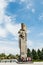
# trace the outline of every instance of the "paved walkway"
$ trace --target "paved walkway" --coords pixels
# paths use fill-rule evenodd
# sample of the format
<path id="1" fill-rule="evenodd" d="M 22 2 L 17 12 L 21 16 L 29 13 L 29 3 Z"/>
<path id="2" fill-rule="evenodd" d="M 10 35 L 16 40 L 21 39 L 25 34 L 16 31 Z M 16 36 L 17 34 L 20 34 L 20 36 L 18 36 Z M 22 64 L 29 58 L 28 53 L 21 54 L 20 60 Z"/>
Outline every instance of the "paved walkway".
<path id="1" fill-rule="evenodd" d="M 43 62 L 36 62 L 28 64 L 18 64 L 15 62 L 13 63 L 0 63 L 0 65 L 43 65 Z"/>

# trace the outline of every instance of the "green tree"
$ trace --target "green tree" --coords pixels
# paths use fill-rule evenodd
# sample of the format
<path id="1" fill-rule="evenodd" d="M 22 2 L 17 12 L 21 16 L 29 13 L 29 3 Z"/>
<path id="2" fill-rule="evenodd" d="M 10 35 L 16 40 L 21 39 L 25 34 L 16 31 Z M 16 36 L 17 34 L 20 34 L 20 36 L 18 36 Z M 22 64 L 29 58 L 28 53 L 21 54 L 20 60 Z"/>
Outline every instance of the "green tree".
<path id="1" fill-rule="evenodd" d="M 41 54 L 41 60 L 43 60 L 43 49 L 42 47 Z"/>
<path id="2" fill-rule="evenodd" d="M 27 50 L 27 57 L 31 57 L 31 52 L 29 48 Z"/>
<path id="3" fill-rule="evenodd" d="M 17 59 L 21 58 L 20 57 L 17 53 L 15 57 L 17 58 L 15 59 Z"/>
<path id="4" fill-rule="evenodd" d="M 6 53 L 2 53 L 1 55 L 0 53 L 0 59 L 6 59 L 8 57 L 4 54 Z"/>
<path id="5" fill-rule="evenodd" d="M 37 52 L 33 49 L 32 50 L 32 56 L 33 60 L 37 60 L 38 58 Z"/>
<path id="6" fill-rule="evenodd" d="M 15 56 L 11 54 L 10 53 L 7 57 L 7 59 L 15 59 Z"/>
<path id="7" fill-rule="evenodd" d="M 38 60 L 42 59 L 41 58 L 41 52 L 38 48 L 37 52 L 38 56 Z"/>

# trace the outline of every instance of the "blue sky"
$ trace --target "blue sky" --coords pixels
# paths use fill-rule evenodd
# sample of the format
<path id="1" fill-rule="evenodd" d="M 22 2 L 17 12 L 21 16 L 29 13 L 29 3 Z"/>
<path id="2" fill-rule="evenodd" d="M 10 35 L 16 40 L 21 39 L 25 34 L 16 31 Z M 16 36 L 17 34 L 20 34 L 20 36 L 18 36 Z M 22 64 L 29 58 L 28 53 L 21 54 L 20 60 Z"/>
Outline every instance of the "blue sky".
<path id="1" fill-rule="evenodd" d="M 20 28 L 21 23 L 22 23 L 26 24 L 27 28 L 27 47 L 31 49 L 33 49 L 33 48 L 37 50 L 38 48 L 41 49 L 43 48 L 43 0 L 0 0 L 0 53 L 2 53 L 2 52 L 7 54 L 12 53 L 13 54 L 17 54 L 18 53 L 19 55 L 19 49 L 18 36 L 18 32 Z"/>

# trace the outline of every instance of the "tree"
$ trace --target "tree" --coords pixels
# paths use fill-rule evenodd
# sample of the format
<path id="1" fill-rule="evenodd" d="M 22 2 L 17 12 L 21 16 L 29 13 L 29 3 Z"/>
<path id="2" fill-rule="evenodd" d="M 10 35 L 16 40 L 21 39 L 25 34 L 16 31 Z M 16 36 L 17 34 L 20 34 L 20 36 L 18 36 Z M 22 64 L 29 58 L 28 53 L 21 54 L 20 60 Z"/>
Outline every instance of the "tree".
<path id="1" fill-rule="evenodd" d="M 38 56 L 36 51 L 33 49 L 32 50 L 32 56 L 33 60 L 37 60 Z"/>
<path id="2" fill-rule="evenodd" d="M 1 55 L 0 53 L 0 59 L 6 59 L 8 57 L 4 54 L 6 53 L 2 53 Z"/>
<path id="3" fill-rule="evenodd" d="M 42 47 L 41 54 L 41 60 L 43 60 L 43 49 Z"/>
<path id="4" fill-rule="evenodd" d="M 31 57 L 31 52 L 29 48 L 27 50 L 27 57 Z"/>
<path id="5" fill-rule="evenodd" d="M 10 53 L 7 57 L 7 59 L 15 59 L 15 56 L 11 54 Z"/>
<path id="6" fill-rule="evenodd" d="M 18 59 L 20 58 L 20 55 L 16 54 L 15 58 L 16 56 L 16 59 Z"/>
<path id="7" fill-rule="evenodd" d="M 41 51 L 39 49 L 37 51 L 39 61 L 41 58 Z"/>

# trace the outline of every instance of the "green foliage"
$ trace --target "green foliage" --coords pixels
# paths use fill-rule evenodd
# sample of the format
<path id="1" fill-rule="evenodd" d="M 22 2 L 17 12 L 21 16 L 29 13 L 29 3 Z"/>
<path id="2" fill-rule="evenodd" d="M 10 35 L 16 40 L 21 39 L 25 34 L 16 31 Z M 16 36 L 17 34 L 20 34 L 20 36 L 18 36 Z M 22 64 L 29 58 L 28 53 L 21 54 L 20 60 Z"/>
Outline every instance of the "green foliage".
<path id="1" fill-rule="evenodd" d="M 31 52 L 30 49 L 27 49 L 27 57 L 31 57 L 33 60 L 42 61 L 43 61 L 43 47 L 42 50 L 38 49 L 37 51 L 33 49 L 32 50 Z"/>
<path id="2" fill-rule="evenodd" d="M 27 57 L 31 57 L 31 52 L 29 48 L 27 50 Z"/>
<path id="3" fill-rule="evenodd" d="M 15 57 L 17 59 L 19 59 L 19 55 L 17 53 Z"/>
<path id="4" fill-rule="evenodd" d="M 42 59 L 41 58 L 41 52 L 38 48 L 37 52 L 38 56 L 38 60 Z"/>
<path id="5" fill-rule="evenodd" d="M 15 59 L 15 56 L 11 54 L 8 55 L 8 56 L 3 53 L 1 54 L 0 55 L 0 59 Z"/>
<path id="6" fill-rule="evenodd" d="M 7 59 L 15 59 L 15 56 L 11 54 L 10 53 L 7 57 Z"/>
<path id="7" fill-rule="evenodd" d="M 27 52 L 27 57 L 31 57 L 33 60 L 34 62 L 34 60 L 39 61 L 43 61 L 43 47 L 42 50 L 38 49 L 37 51 L 33 49 L 32 48 L 32 52 L 28 47 Z M 21 56 L 17 54 L 15 55 L 11 54 L 7 55 L 4 54 L 6 53 L 1 53 L 0 55 L 0 59 L 19 59 L 20 57 Z"/>
<path id="8" fill-rule="evenodd" d="M 32 57 L 34 60 L 38 59 L 38 56 L 36 50 L 32 49 Z"/>
<path id="9" fill-rule="evenodd" d="M 0 55 L 0 59 L 6 59 L 8 57 L 3 53 L 1 54 Z"/>
<path id="10" fill-rule="evenodd" d="M 41 54 L 41 58 L 43 61 L 43 49 L 42 47 Z"/>

